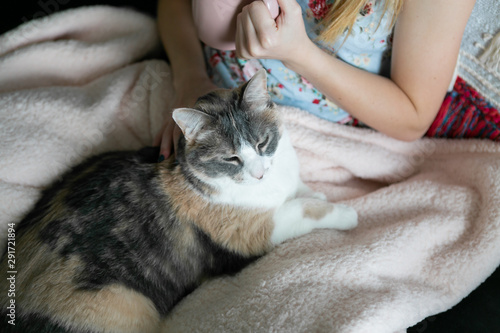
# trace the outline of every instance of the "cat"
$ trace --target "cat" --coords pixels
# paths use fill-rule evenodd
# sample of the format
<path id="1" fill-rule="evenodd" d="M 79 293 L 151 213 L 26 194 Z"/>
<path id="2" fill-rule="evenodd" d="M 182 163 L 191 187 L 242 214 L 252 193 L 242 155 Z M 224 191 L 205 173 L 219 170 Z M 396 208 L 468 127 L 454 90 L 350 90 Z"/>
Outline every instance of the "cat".
<path id="1" fill-rule="evenodd" d="M 357 215 L 354 209 L 345 205 L 328 203 L 323 194 L 314 192 L 300 181 L 298 160 L 280 116 L 266 89 L 266 71 L 260 70 L 243 86 L 232 90 L 217 90 L 199 98 L 194 107 L 174 109 L 173 118 L 183 133 L 178 143 L 176 156 L 157 164 L 158 148 L 149 147 L 136 152 L 109 152 L 91 158 L 67 173 L 55 184 L 44 192 L 32 211 L 18 224 L 15 241 L 15 298 L 7 298 L 10 283 L 5 278 L 0 281 L 0 310 L 5 321 L 3 331 L 34 332 L 157 332 L 161 321 L 182 298 L 200 284 L 203 278 L 226 273 L 233 273 L 286 240 L 306 234 L 317 228 L 351 229 L 357 225 Z M 7 307 L 15 299 L 15 326 L 9 325 Z M 9 272 L 7 255 L 4 253 L 0 266 L 2 272 Z"/>

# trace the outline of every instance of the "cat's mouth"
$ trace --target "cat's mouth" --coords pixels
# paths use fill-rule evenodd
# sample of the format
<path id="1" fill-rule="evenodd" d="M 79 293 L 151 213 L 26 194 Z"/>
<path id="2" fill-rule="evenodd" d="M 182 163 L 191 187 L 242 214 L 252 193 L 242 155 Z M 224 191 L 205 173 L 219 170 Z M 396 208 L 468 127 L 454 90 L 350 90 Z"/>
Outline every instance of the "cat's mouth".
<path id="1" fill-rule="evenodd" d="M 267 178 L 266 176 L 267 172 L 266 172 L 255 175 L 245 175 L 247 176 L 242 175 L 234 179 L 235 182 L 242 185 L 253 185 L 258 184 L 265 180 Z"/>

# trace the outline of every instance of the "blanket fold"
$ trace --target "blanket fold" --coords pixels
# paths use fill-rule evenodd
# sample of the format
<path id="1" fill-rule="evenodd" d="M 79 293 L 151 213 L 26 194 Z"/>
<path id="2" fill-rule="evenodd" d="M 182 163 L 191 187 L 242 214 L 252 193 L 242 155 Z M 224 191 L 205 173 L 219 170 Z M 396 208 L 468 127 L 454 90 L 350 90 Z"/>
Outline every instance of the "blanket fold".
<path id="1" fill-rule="evenodd" d="M 164 110 L 169 107 L 172 91 L 168 67 L 163 61 L 153 60 L 138 62 L 160 46 L 154 21 L 149 17 L 130 10 L 101 6 L 70 10 L 27 23 L 0 37 L 0 213 L 0 229 L 5 235 L 6 223 L 20 217 L 29 210 L 43 188 L 52 182 L 66 170 L 90 156 L 105 151 L 121 149 L 137 149 L 151 143 L 162 122 Z M 3 249 L 5 240 L 2 236 L 1 243 Z M 105 24 L 98 19 L 106 17 Z"/>
<path id="2" fill-rule="evenodd" d="M 341 201 L 354 207 L 359 213 L 359 226 L 351 231 L 320 230 L 283 244 L 236 275 L 219 277 L 206 282 L 182 301 L 164 321 L 164 332 L 284 332 L 390 332 L 401 331 L 427 317 L 451 308 L 487 278 L 500 263 L 500 145 L 491 141 L 427 139 L 409 143 L 398 141 L 368 129 L 353 128 L 327 122 L 295 108 L 279 107 L 301 162 L 301 177 L 314 189 L 325 193 L 330 201 Z M 135 149 L 151 144 L 175 95 L 168 65 L 160 60 L 143 60 L 160 46 L 153 19 L 130 10 L 98 6 L 67 11 L 28 23 L 0 37 L 0 245 L 4 248 L 7 223 L 18 221 L 34 204 L 42 190 L 68 169 L 90 156 L 109 150 Z"/>

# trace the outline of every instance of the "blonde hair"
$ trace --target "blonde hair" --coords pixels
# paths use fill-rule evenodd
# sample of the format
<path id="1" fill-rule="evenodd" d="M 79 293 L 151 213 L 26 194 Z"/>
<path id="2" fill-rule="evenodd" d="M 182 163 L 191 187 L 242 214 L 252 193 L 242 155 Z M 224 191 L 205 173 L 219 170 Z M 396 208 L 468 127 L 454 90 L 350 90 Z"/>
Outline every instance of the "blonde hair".
<path id="1" fill-rule="evenodd" d="M 325 17 L 322 19 L 323 30 L 317 39 L 327 42 L 335 42 L 347 29 L 348 31 L 347 37 L 351 32 L 354 24 L 359 14 L 370 1 L 371 0 L 336 0 L 332 5 Z M 403 0 L 384 0 L 384 11 L 382 17 L 388 11 L 393 14 L 388 28 L 392 28 L 402 7 Z M 372 0 L 373 2 L 378 0 Z"/>

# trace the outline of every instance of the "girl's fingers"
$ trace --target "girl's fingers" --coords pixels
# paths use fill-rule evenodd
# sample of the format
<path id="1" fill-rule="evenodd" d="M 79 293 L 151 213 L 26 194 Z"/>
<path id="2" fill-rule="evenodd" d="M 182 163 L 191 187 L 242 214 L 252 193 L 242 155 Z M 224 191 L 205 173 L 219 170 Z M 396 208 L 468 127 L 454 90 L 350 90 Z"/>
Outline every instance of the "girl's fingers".
<path id="1" fill-rule="evenodd" d="M 173 146 L 174 154 L 176 154 L 176 148 L 178 144 L 179 139 L 182 133 L 181 129 L 175 123 L 173 131 L 173 138 L 172 142 Z"/>
<path id="2" fill-rule="evenodd" d="M 269 35 L 269 29 L 275 32 L 275 24 L 263 2 L 257 1 L 243 8 L 242 12 L 237 16 L 237 32 L 236 36 L 237 42 L 237 56 L 247 59 L 265 57 L 262 51 L 265 47 L 269 45 L 269 40 L 267 40 Z"/>
<path id="3" fill-rule="evenodd" d="M 170 155 L 172 145 L 171 144 L 172 137 L 171 137 L 170 133 L 164 132 L 162 136 L 162 140 L 161 144 L 159 157 L 158 162 L 161 162 L 169 157 Z"/>
<path id="4" fill-rule="evenodd" d="M 163 131 L 161 131 L 157 133 L 153 141 L 152 146 L 158 146 L 160 145 L 163 133 Z"/>
<path id="5" fill-rule="evenodd" d="M 165 121 L 160 130 L 156 135 L 153 141 L 153 146 L 158 146 L 160 145 L 162 140 L 163 134 L 167 125 L 167 124 Z"/>
<path id="6" fill-rule="evenodd" d="M 266 36 L 276 31 L 276 23 L 272 17 L 269 11 L 264 3 L 260 1 L 256 1 L 249 5 L 248 12 L 249 17 L 257 36 L 261 39 Z"/>
<path id="7" fill-rule="evenodd" d="M 171 154 L 173 146 L 174 140 L 173 136 L 174 134 L 174 128 L 175 122 L 173 125 L 172 122 L 168 122 L 167 125 L 161 134 L 161 144 L 160 149 L 159 162 L 160 162 L 168 158 Z"/>
<path id="8" fill-rule="evenodd" d="M 238 58 L 245 59 L 249 59 L 248 54 L 245 47 L 246 41 L 241 21 L 242 14 L 240 12 L 237 17 L 236 41 L 235 46 L 236 44 L 236 55 Z"/>
<path id="9" fill-rule="evenodd" d="M 237 49 L 237 53 L 244 59 L 248 59 L 255 58 L 255 49 L 257 44 L 257 40 L 254 27 L 247 10 L 244 8 L 242 12 L 238 16 L 237 36 L 239 40 Z"/>
<path id="10" fill-rule="evenodd" d="M 296 0 L 277 0 L 281 12 L 294 12 L 301 11 L 300 6 Z"/>
<path id="11" fill-rule="evenodd" d="M 270 32 L 274 30 L 274 20 L 272 20 L 268 11 L 262 1 L 256 1 L 249 5 L 246 14 L 246 19 L 243 26 L 245 30 L 248 43 L 249 43 L 249 48 L 253 48 L 255 52 L 259 52 L 262 48 L 266 48 L 269 44 Z"/>

